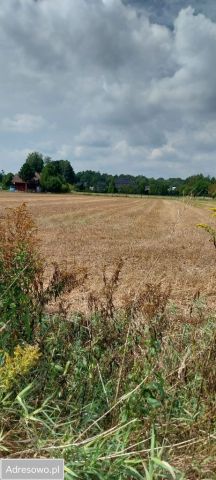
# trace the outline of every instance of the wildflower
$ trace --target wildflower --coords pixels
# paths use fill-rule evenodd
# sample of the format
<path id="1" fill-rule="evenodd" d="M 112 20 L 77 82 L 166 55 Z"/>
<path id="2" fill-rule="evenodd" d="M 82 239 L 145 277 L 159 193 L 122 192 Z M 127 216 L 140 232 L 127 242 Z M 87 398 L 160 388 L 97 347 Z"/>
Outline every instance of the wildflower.
<path id="1" fill-rule="evenodd" d="M 41 354 L 37 346 L 33 346 L 27 345 L 22 348 L 19 344 L 15 349 L 13 355 L 10 355 L 6 352 L 2 352 L 4 361 L 0 368 L 0 387 L 4 391 L 8 391 L 19 378 L 26 375 L 37 362 Z"/>
<path id="2" fill-rule="evenodd" d="M 197 227 L 204 229 L 208 234 L 209 232 L 210 237 L 210 241 L 213 242 L 215 249 L 216 247 L 216 229 L 207 224 L 197 224 Z"/>

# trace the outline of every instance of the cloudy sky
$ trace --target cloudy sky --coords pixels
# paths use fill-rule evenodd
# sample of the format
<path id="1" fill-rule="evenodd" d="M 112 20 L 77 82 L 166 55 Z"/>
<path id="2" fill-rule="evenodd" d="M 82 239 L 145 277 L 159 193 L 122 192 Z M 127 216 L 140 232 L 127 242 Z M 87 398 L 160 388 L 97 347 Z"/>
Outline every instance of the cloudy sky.
<path id="1" fill-rule="evenodd" d="M 0 15 L 0 167 L 8 171 L 18 171 L 29 151 L 37 150 L 56 159 L 69 159 L 75 170 L 93 169 L 111 173 L 143 174 L 147 176 L 182 177 L 195 173 L 216 174 L 216 0 L 1 0 Z"/>

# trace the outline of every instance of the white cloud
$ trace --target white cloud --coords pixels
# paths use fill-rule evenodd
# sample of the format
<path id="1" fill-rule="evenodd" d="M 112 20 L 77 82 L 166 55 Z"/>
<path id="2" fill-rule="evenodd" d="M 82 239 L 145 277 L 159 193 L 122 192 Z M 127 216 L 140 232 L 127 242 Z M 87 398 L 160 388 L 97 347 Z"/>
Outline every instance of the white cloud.
<path id="1" fill-rule="evenodd" d="M 181 10 L 176 16 L 173 30 L 167 27 L 165 19 L 163 25 L 150 21 L 146 13 L 138 14 L 134 4 L 125 5 L 119 0 L 42 0 L 35 2 L 31 0 L 2 0 L 0 14 L 0 34 L 1 50 L 0 55 L 1 85 L 0 96 L 1 106 L 0 137 L 2 149 L 0 153 L 0 167 L 9 168 L 5 158 L 12 158 L 17 170 L 23 160 L 19 154 L 29 147 L 57 157 L 68 157 L 76 169 L 100 169 L 104 171 L 142 173 L 147 175 L 168 176 L 178 172 L 183 176 L 200 170 L 214 174 L 213 152 L 216 147 L 215 124 L 216 97 L 215 86 L 216 78 L 215 63 L 216 23 L 203 14 L 196 15 L 191 7 Z M 159 6 L 156 13 L 156 2 L 151 2 L 151 11 L 155 10 L 155 18 L 159 19 Z M 180 2 L 175 0 L 175 13 L 180 9 Z M 150 3 L 146 0 L 139 3 L 148 7 Z M 17 162 L 13 159 L 17 153 Z"/>
<path id="2" fill-rule="evenodd" d="M 175 148 L 171 145 L 167 144 L 159 148 L 156 148 L 152 149 L 152 150 L 149 156 L 150 156 L 151 159 L 157 159 L 163 157 L 169 156 L 177 153 L 176 152 Z"/>
<path id="3" fill-rule="evenodd" d="M 46 124 L 45 120 L 40 116 L 39 115 L 21 114 L 17 114 L 13 116 L 15 117 L 9 118 L 3 118 L 0 124 L 0 128 L 4 131 L 12 132 L 25 133 L 30 133 L 40 129 L 44 127 Z"/>

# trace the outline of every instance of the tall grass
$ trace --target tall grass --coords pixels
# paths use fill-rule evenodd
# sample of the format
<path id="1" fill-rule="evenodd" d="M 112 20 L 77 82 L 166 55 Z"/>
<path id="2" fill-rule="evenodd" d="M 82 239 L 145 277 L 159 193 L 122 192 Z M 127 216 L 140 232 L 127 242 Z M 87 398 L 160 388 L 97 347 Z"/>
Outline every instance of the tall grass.
<path id="1" fill-rule="evenodd" d="M 65 474 L 68 478 L 118 480 L 133 479 L 213 479 L 216 466 L 215 459 L 216 375 L 215 358 L 216 354 L 215 313 L 206 315 L 204 302 L 198 297 L 194 298 L 189 311 L 185 313 L 172 304 L 170 298 L 170 289 L 164 289 L 162 284 L 147 284 L 143 290 L 125 296 L 120 306 L 116 304 L 116 295 L 121 275 L 122 261 L 118 262 L 110 276 L 103 271 L 102 279 L 103 285 L 100 292 L 90 292 L 87 313 L 71 312 L 61 308 L 57 314 L 50 314 L 49 303 L 60 299 L 63 292 L 72 290 L 85 281 L 86 272 L 82 269 L 68 273 L 62 270 L 56 265 L 51 280 L 46 282 L 45 263 L 39 252 L 35 225 L 26 207 L 23 205 L 11 211 L 1 220 L 0 249 L 0 279 L 1 346 L 0 371 L 0 421 L 1 425 L 0 444 L 1 456 L 22 457 L 65 457 Z"/>

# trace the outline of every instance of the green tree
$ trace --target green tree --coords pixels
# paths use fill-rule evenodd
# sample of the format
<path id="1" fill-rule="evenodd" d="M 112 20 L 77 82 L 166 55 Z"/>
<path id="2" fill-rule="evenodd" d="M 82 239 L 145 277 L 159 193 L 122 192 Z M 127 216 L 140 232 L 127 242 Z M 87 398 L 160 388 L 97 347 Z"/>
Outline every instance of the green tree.
<path id="1" fill-rule="evenodd" d="M 145 193 L 146 181 L 144 179 L 140 179 L 138 182 L 138 185 L 137 190 L 140 195 L 144 195 Z"/>
<path id="2" fill-rule="evenodd" d="M 75 174 L 73 169 L 69 161 L 67 160 L 60 160 L 58 161 L 59 165 L 59 169 L 61 174 L 64 178 L 67 183 L 73 184 L 75 181 Z"/>
<path id="3" fill-rule="evenodd" d="M 41 180 L 43 176 L 43 178 L 47 178 L 50 176 L 56 176 L 60 175 L 59 163 L 56 161 L 50 161 L 44 166 L 42 171 L 41 174 Z"/>
<path id="4" fill-rule="evenodd" d="M 2 185 L 3 189 L 5 189 L 9 188 L 12 183 L 12 180 L 14 176 L 13 173 L 9 172 L 11 173 L 4 174 L 2 180 Z"/>
<path id="5" fill-rule="evenodd" d="M 202 178 L 202 179 L 197 180 L 197 182 L 195 183 L 193 191 L 194 191 L 194 195 L 199 196 L 207 196 L 208 194 L 209 182 L 206 178 Z"/>
<path id="6" fill-rule="evenodd" d="M 115 180 L 112 176 L 112 179 L 111 177 L 108 185 L 108 193 L 116 193 L 117 191 L 115 184 Z"/>
<path id="7" fill-rule="evenodd" d="M 28 163 L 24 163 L 19 172 L 20 177 L 26 182 L 30 181 L 34 176 L 35 172 L 35 171 L 34 167 L 30 164 Z"/>
<path id="8" fill-rule="evenodd" d="M 46 190 L 50 192 L 57 193 L 58 193 L 62 192 L 63 186 L 64 185 L 60 177 L 56 176 L 50 176 L 52 177 L 48 177 L 46 181 Z"/>
<path id="9" fill-rule="evenodd" d="M 126 194 L 133 194 L 134 192 L 134 185 L 122 185 L 121 187 L 120 185 L 119 191 L 120 193 L 128 195 Z"/>
<path id="10" fill-rule="evenodd" d="M 214 178 L 211 179 L 209 176 L 205 177 L 204 175 L 200 174 L 196 175 L 194 175 L 187 178 L 186 179 L 184 183 L 181 187 L 182 193 L 186 195 L 203 196 L 208 196 L 209 186 L 214 182 Z"/>
<path id="11" fill-rule="evenodd" d="M 69 191 L 69 188 L 67 183 L 64 178 L 60 173 L 60 168 L 59 161 L 51 161 L 45 165 L 41 173 L 40 182 L 41 186 L 44 191 L 59 193 L 62 192 L 66 193 L 65 192 Z"/>
<path id="12" fill-rule="evenodd" d="M 48 163 L 52 162 L 52 158 L 49 156 L 45 156 L 44 159 L 44 165 L 48 164 Z"/>
<path id="13" fill-rule="evenodd" d="M 39 174 L 42 170 L 44 165 L 43 155 L 37 152 L 30 152 L 26 159 L 26 163 L 31 166 L 34 170 L 34 172 L 38 172 Z"/>
<path id="14" fill-rule="evenodd" d="M 5 175 L 3 170 L 1 170 L 0 175 L 0 182 L 1 184 L 4 176 Z"/>

